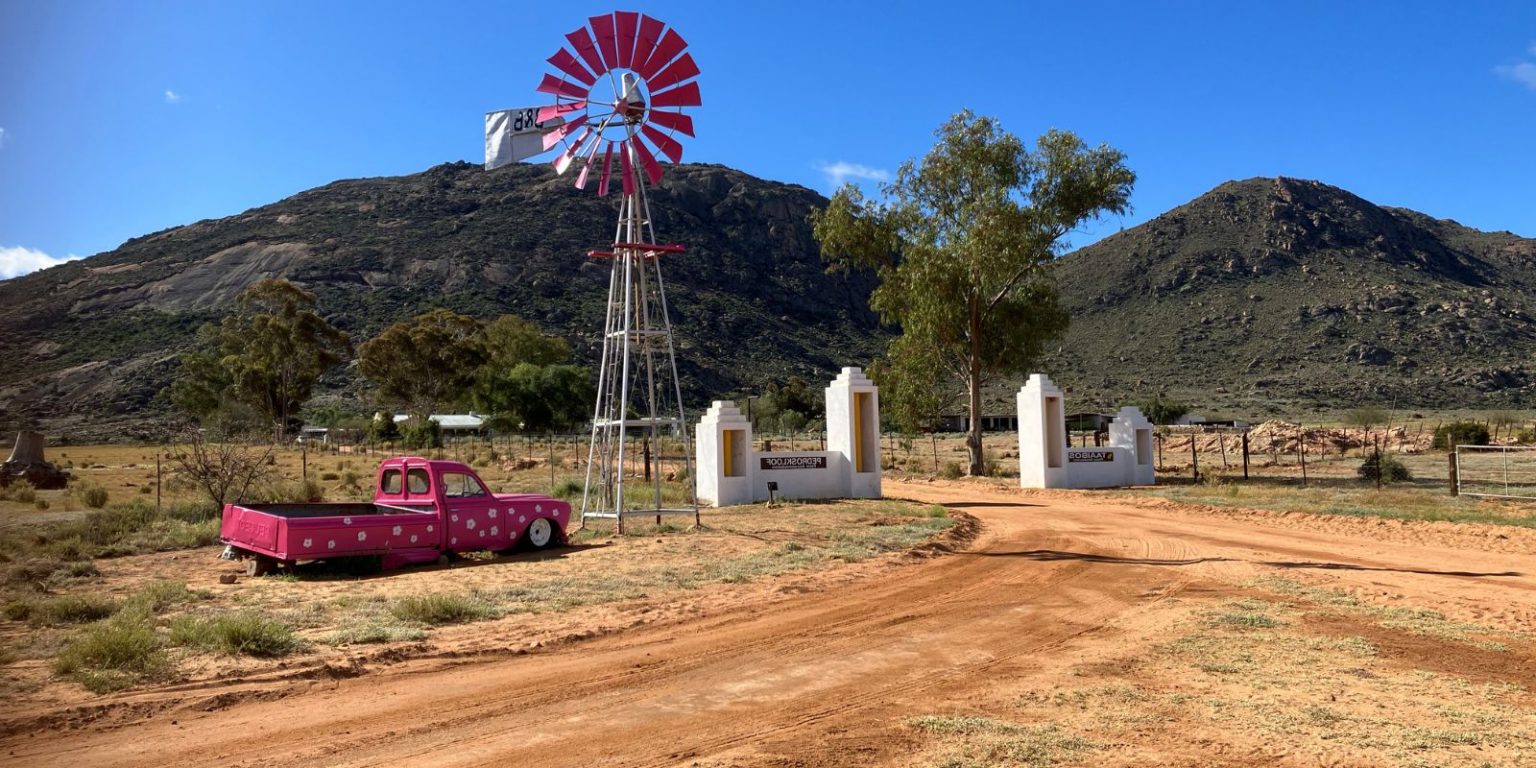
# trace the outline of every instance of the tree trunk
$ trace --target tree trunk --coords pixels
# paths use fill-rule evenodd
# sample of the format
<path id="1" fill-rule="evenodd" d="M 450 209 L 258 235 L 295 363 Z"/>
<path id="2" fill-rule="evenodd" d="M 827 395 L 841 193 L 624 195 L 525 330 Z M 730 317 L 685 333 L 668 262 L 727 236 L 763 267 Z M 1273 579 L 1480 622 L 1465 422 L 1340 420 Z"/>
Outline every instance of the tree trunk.
<path id="1" fill-rule="evenodd" d="M 985 475 L 982 444 L 981 381 L 980 317 L 978 308 L 972 305 L 970 327 L 970 350 L 967 382 L 969 398 L 968 408 L 970 416 L 968 443 L 970 458 L 969 475 L 979 477 Z"/>

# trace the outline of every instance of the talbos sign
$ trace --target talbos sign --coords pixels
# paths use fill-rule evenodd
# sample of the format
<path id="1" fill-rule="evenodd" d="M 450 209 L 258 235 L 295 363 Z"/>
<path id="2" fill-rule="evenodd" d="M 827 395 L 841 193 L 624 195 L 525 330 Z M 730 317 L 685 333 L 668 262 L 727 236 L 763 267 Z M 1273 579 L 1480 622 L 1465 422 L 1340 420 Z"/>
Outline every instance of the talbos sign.
<path id="1" fill-rule="evenodd" d="M 1068 462 L 1110 462 L 1114 461 L 1114 453 L 1110 451 L 1071 451 L 1068 457 Z"/>
<path id="2" fill-rule="evenodd" d="M 760 470 L 813 469 L 825 469 L 827 465 L 827 456 L 817 455 L 810 455 L 806 456 L 760 456 Z"/>

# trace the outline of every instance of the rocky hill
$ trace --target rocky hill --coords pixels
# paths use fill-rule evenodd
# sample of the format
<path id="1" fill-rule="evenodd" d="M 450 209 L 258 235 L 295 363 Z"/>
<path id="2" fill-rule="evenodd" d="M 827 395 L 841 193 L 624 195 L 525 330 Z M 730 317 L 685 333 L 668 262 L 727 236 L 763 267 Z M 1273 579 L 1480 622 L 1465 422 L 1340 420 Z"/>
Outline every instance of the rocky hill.
<path id="1" fill-rule="evenodd" d="M 517 313 L 568 339 L 579 358 L 590 363 L 598 356 L 609 267 L 583 255 L 612 242 L 618 201 L 577 190 L 544 165 L 517 165 L 490 172 L 459 162 L 409 176 L 339 181 L 239 215 L 178 227 L 129 241 L 112 251 L 0 284 L 0 426 L 41 419 L 55 435 L 106 436 L 167 408 L 157 394 L 175 373 L 175 355 L 189 344 L 197 326 L 226 312 L 239 292 L 262 276 L 284 276 L 317 293 L 322 313 L 360 342 L 400 319 L 439 305 L 479 317 Z M 883 341 L 867 302 L 872 278 L 825 274 L 806 216 L 826 199 L 806 188 L 769 182 L 717 165 L 672 166 L 650 199 L 655 228 L 662 240 L 686 244 L 687 253 L 668 257 L 664 268 L 687 399 L 698 401 L 792 374 L 819 381 L 841 366 L 869 360 Z M 354 378 L 345 372 L 328 383 L 329 397 L 357 398 Z"/>
<path id="2" fill-rule="evenodd" d="M 1072 392 L 1074 409 L 1113 405 L 1161 393 L 1192 404 L 1201 412 L 1251 417 L 1342 409 L 1364 403 L 1419 408 L 1536 406 L 1536 240 L 1478 231 L 1411 211 L 1382 207 L 1324 183 L 1281 178 L 1228 182 L 1184 205 L 1061 259 L 1056 276 L 1074 323 L 1058 352 L 1039 366 Z M 52 434 L 81 439 L 124 436 L 168 407 L 159 394 L 199 325 L 226 312 L 236 294 L 262 275 L 286 276 L 316 292 L 325 315 L 359 340 L 426 308 L 442 306 L 475 316 L 518 313 L 565 337 L 585 363 L 597 357 L 609 269 L 582 254 L 612 241 L 616 200 L 577 191 L 543 165 L 514 166 L 491 172 L 459 162 L 405 177 L 340 181 L 236 216 L 179 227 L 129 241 L 116 250 L 0 284 L 0 427 L 40 419 Z M 718 165 L 673 167 L 651 198 L 656 229 L 664 239 L 688 245 L 665 268 L 687 400 L 698 403 L 794 374 L 816 382 L 841 365 L 866 363 L 886 338 L 867 305 L 872 278 L 826 274 L 805 215 L 826 200 L 807 188 L 764 181 Z M 357 378 L 345 371 L 326 382 L 325 398 L 361 404 Z M 992 393 L 1000 413 L 1012 402 L 1006 384 Z"/>
<path id="3" fill-rule="evenodd" d="M 1064 257 L 1056 274 L 1074 323 L 1061 349 L 1045 367 L 1087 401 L 1105 404 L 1161 391 L 1200 408 L 1246 416 L 1340 409 L 1362 403 L 1427 408 L 1536 406 L 1536 322 L 1536 241 L 1505 232 L 1486 233 L 1405 209 L 1381 207 L 1325 183 L 1284 178 L 1259 178 L 1227 183 L 1148 222 Z"/>

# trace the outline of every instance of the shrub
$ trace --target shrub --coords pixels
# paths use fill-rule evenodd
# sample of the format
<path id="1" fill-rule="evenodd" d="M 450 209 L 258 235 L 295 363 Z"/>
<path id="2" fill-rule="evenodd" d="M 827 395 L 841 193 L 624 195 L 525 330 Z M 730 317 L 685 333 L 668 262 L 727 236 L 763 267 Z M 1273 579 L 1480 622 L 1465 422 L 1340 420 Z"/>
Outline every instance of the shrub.
<path id="1" fill-rule="evenodd" d="M 494 607 L 479 599 L 471 596 L 440 593 L 432 593 L 423 595 L 400 598 L 391 604 L 389 610 L 395 618 L 405 621 L 413 621 L 431 625 L 462 623 L 495 617 L 496 613 Z"/>
<path id="2" fill-rule="evenodd" d="M 37 500 L 36 491 L 30 484 L 25 481 L 20 481 L 12 486 L 9 491 L 9 497 L 13 500 L 25 504 L 31 504 Z"/>
<path id="3" fill-rule="evenodd" d="M 1410 482 L 1413 478 L 1410 471 L 1402 462 L 1390 454 L 1373 455 L 1369 456 L 1362 462 L 1357 471 L 1358 476 L 1364 480 L 1375 481 L 1379 478 L 1383 482 Z"/>
<path id="4" fill-rule="evenodd" d="M 582 497 L 584 490 L 584 485 L 580 482 L 568 479 L 562 482 L 555 487 L 552 492 L 553 496 L 566 500 L 572 500 Z"/>
<path id="5" fill-rule="evenodd" d="M 7 605 L 6 616 L 41 625 L 79 624 L 94 622 L 113 615 L 118 607 L 115 602 L 102 597 L 90 596 L 65 595 L 31 603 L 24 609 L 13 609 L 12 605 Z"/>
<path id="6" fill-rule="evenodd" d="M 963 476 L 965 473 L 964 467 L 958 462 L 951 461 L 944 464 L 940 473 L 943 478 L 948 479 L 957 479 Z"/>
<path id="7" fill-rule="evenodd" d="M 401 442 L 404 447 L 411 449 L 428 449 L 441 448 L 443 444 L 440 425 L 436 421 L 427 420 L 423 421 L 413 418 L 404 423 L 401 433 Z"/>
<path id="8" fill-rule="evenodd" d="M 103 693 L 127 687 L 142 679 L 161 676 L 170 670 L 171 666 L 149 618 L 143 614 L 126 611 L 111 620 L 89 626 L 67 644 L 55 661 L 54 668 L 57 673 L 76 679 L 92 692 Z"/>
<path id="9" fill-rule="evenodd" d="M 207 592 L 195 592 L 188 590 L 184 582 L 169 580 L 162 580 L 150 584 L 137 591 L 127 599 L 126 604 L 136 609 L 152 613 L 158 613 L 175 604 L 190 602 L 208 597 Z"/>
<path id="10" fill-rule="evenodd" d="M 1455 445 L 1488 445 L 1490 441 L 1489 429 L 1484 425 L 1471 421 L 1458 421 L 1445 424 L 1435 429 L 1433 440 L 1432 449 L 1439 450 L 1448 450 Z"/>
<path id="11" fill-rule="evenodd" d="M 335 472 L 326 472 L 321 474 L 320 479 L 323 481 L 336 481 L 340 479 L 340 475 Z"/>
<path id="12" fill-rule="evenodd" d="M 34 503 L 35 508 L 39 510 L 46 510 L 50 508 L 50 503 L 45 498 L 37 498 Z"/>
<path id="13" fill-rule="evenodd" d="M 106 506 L 109 498 L 109 493 L 105 487 L 94 485 L 81 486 L 79 495 L 82 502 L 88 507 L 94 509 L 100 509 Z"/>
<path id="14" fill-rule="evenodd" d="M 222 508 L 208 500 L 196 500 L 179 502 L 166 508 L 165 514 L 168 518 L 187 523 L 200 523 L 221 518 Z"/>
<path id="15" fill-rule="evenodd" d="M 288 624 L 253 610 L 245 610 L 211 617 L 180 617 L 171 624 L 171 643 L 206 651 L 262 657 L 281 657 L 298 650 L 302 644 Z"/>

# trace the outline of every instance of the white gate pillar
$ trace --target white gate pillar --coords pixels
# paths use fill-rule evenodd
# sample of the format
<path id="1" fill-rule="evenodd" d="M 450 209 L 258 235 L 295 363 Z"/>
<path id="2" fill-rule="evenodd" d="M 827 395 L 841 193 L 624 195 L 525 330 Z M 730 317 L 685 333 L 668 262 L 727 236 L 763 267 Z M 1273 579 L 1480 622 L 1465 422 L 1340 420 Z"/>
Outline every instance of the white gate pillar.
<path id="1" fill-rule="evenodd" d="M 878 389 L 859 367 L 845 367 L 825 390 L 826 406 L 827 450 L 841 455 L 846 463 L 849 482 L 846 495 L 853 498 L 881 498 L 880 427 Z"/>
<path id="2" fill-rule="evenodd" d="M 1067 464 L 1067 444 L 1064 397 L 1062 392 L 1045 374 L 1032 374 L 1017 394 L 1019 455 L 1021 488 L 1050 488 L 1069 487 Z"/>
<path id="3" fill-rule="evenodd" d="M 1108 428 L 1108 446 L 1128 449 L 1131 459 L 1126 482 L 1133 485 L 1155 485 L 1155 459 L 1153 443 L 1153 426 L 1137 407 L 1125 406 L 1115 415 Z"/>
<path id="4" fill-rule="evenodd" d="M 719 506 L 750 503 L 753 499 L 752 476 L 752 426 L 732 401 L 714 401 L 699 423 L 695 437 L 697 481 L 696 494 L 699 502 Z"/>

